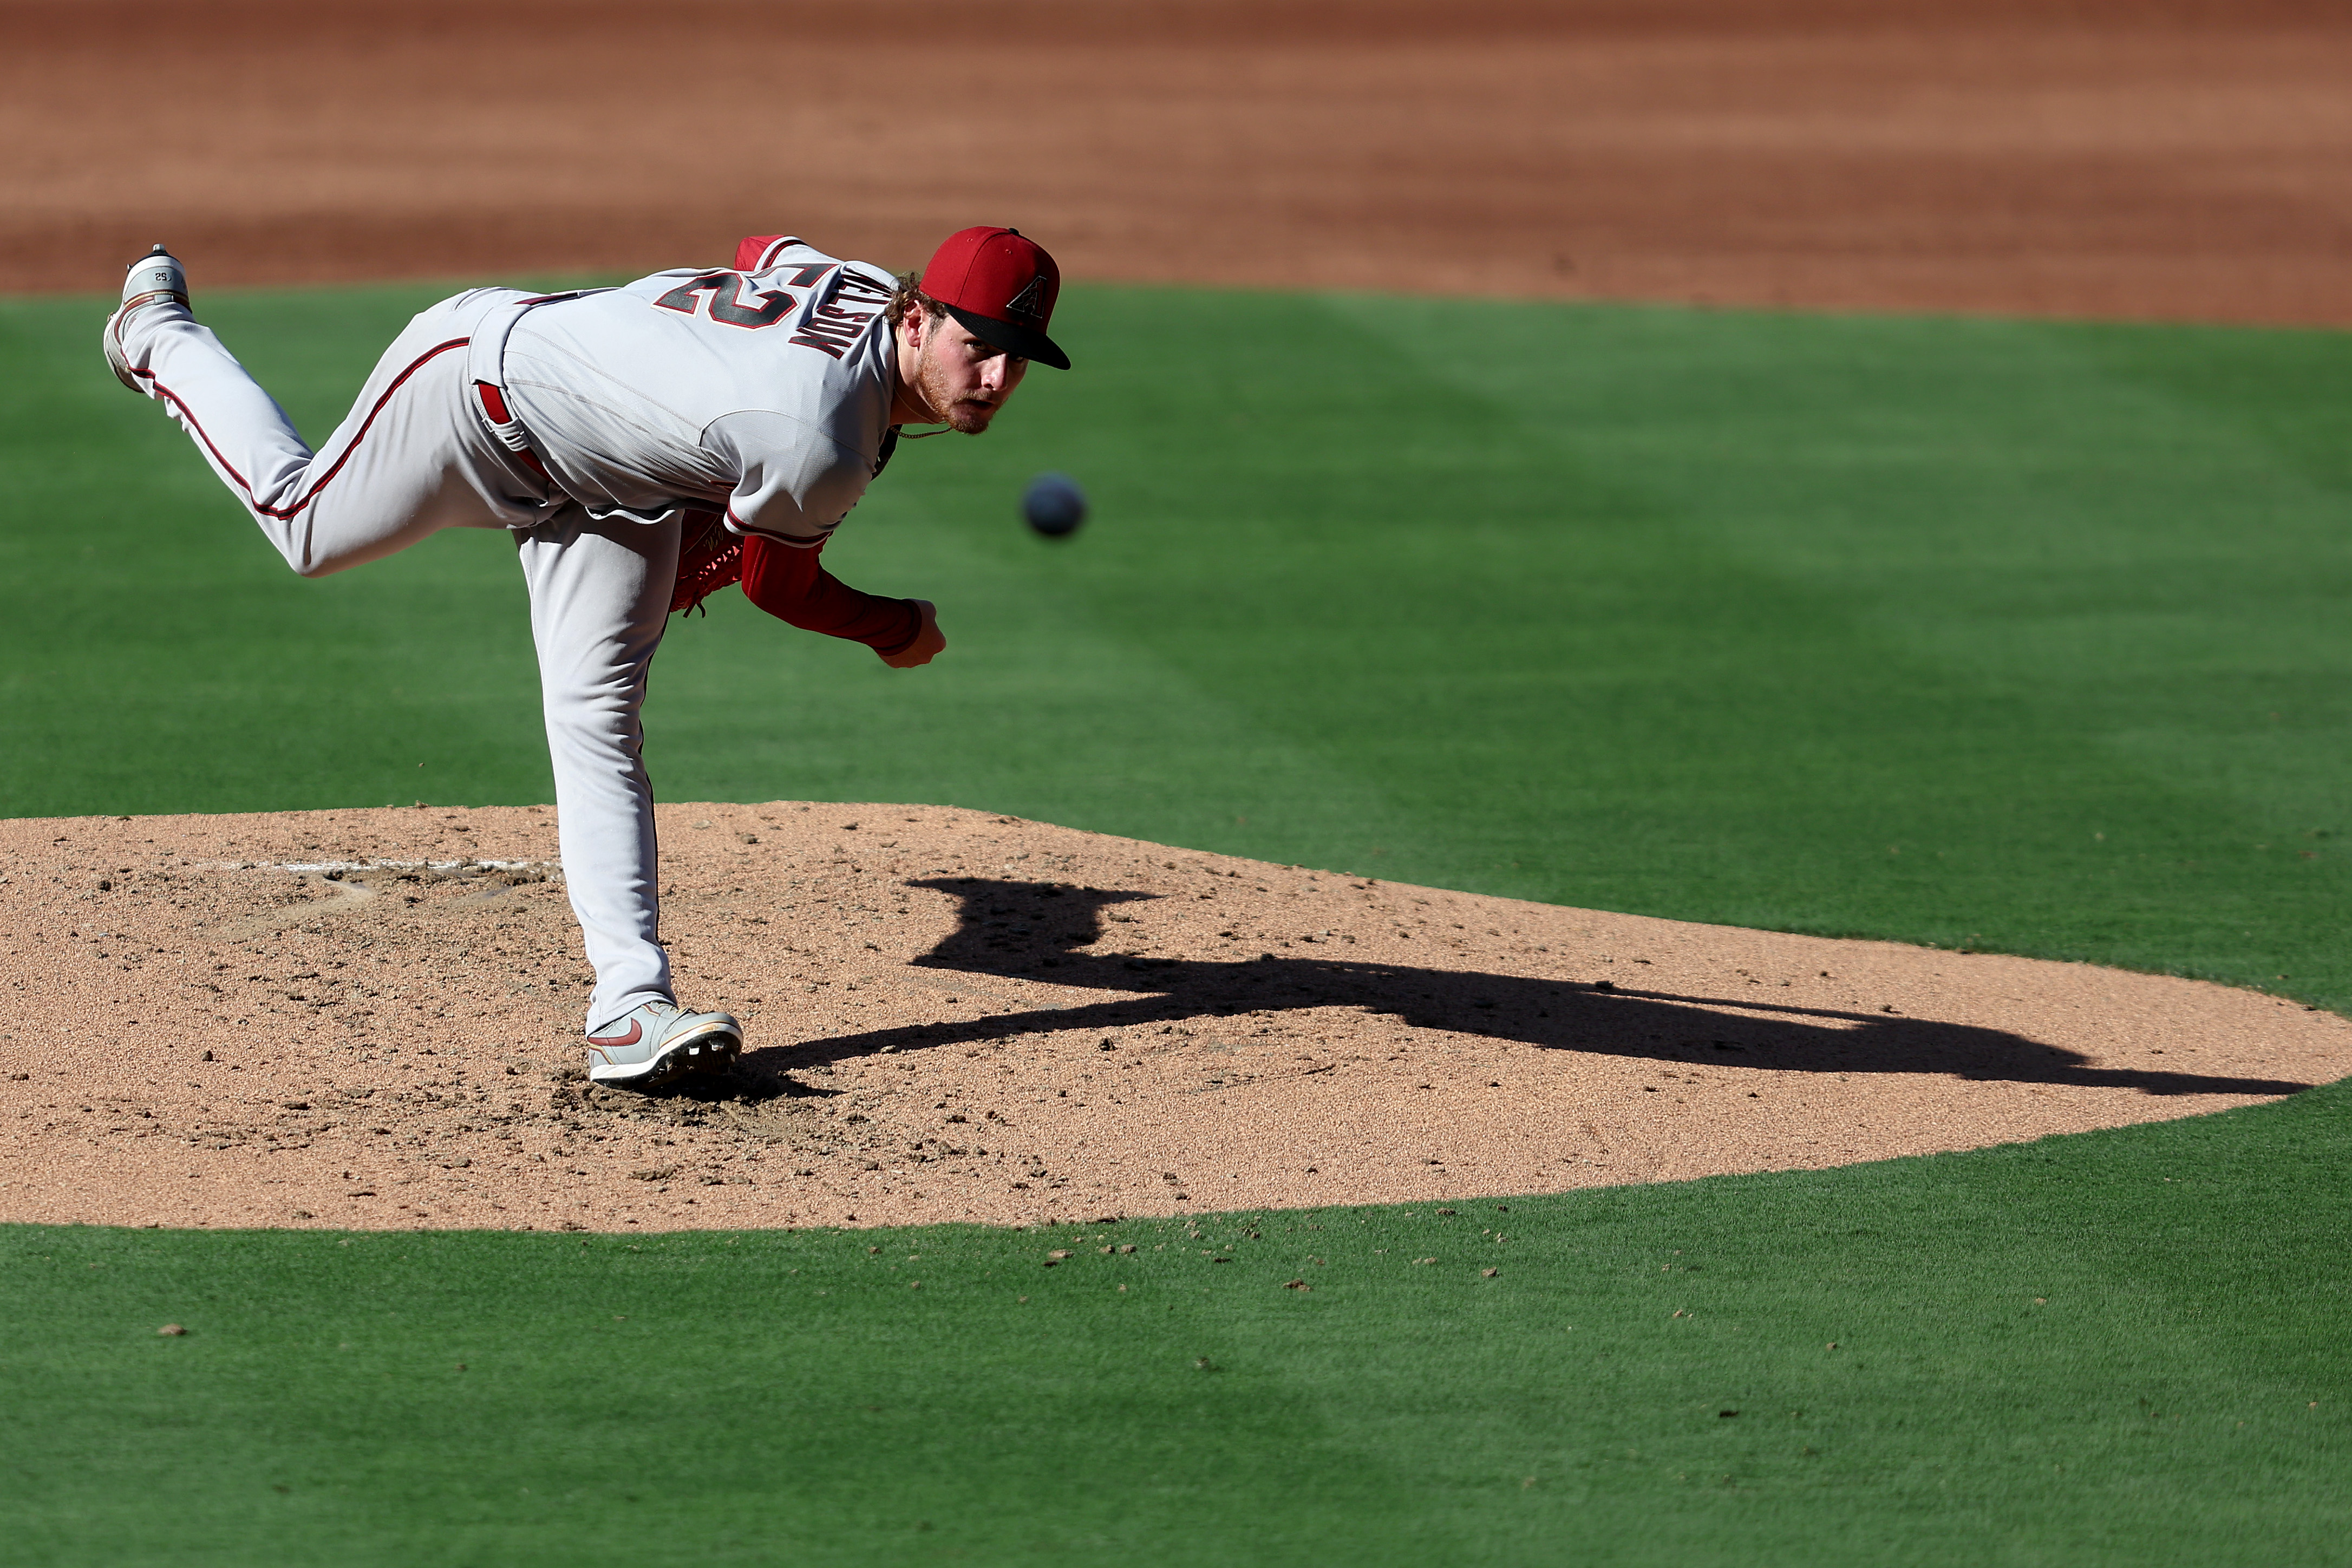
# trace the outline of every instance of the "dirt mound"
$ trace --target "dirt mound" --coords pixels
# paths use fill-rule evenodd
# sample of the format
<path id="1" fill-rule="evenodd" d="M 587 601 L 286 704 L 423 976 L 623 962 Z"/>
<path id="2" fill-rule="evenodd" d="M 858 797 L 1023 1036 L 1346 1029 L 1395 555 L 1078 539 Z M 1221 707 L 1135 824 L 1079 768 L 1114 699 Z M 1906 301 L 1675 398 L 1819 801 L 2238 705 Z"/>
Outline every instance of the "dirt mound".
<path id="1" fill-rule="evenodd" d="M 2251 992 L 2076 965 L 1738 931 L 1517 902 L 1216 857 L 952 808 L 778 805 L 663 806 L 667 924 L 687 999 L 739 1013 L 751 1047 L 735 1075 L 654 1098 L 587 1085 L 577 1038 L 588 981 L 560 879 L 551 809 L 430 809 L 0 822 L 0 1220 L 129 1225 L 651 1228 L 1037 1219 L 1511 1194 L 1861 1161 L 2191 1114 L 2273 1098 L 2352 1073 L 2352 1024 Z"/>

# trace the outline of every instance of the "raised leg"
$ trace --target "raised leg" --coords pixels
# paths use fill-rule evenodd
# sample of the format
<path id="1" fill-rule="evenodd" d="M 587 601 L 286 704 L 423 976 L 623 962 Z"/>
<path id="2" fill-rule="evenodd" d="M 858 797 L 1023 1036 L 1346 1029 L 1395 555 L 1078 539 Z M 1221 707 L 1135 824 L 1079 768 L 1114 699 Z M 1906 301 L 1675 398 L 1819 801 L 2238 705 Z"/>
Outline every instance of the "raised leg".
<path id="1" fill-rule="evenodd" d="M 478 320 L 516 293 L 485 289 L 436 305 L 415 317 L 384 353 L 341 427 L 314 453 L 279 406 L 209 329 L 176 302 L 146 306 L 122 322 L 119 348 L 129 383 L 163 404 L 292 569 L 305 576 L 322 575 L 388 555 L 445 528 L 527 526 L 547 510 L 548 489 L 493 441 L 467 401 L 466 349 Z"/>

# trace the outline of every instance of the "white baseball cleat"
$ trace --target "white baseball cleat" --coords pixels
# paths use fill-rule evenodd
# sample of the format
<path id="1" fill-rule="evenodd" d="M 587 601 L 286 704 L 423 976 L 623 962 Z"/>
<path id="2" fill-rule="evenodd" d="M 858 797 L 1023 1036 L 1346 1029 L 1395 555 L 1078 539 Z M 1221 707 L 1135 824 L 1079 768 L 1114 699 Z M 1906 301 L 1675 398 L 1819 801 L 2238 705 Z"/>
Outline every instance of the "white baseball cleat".
<path id="1" fill-rule="evenodd" d="M 121 342 L 121 331 L 131 316 L 141 310 L 167 302 L 187 310 L 190 305 L 184 266 L 159 243 L 148 255 L 131 266 L 122 290 L 121 306 L 106 321 L 101 341 L 108 363 L 120 381 L 131 390 L 146 396 L 150 390 L 142 381 Z"/>
<path id="2" fill-rule="evenodd" d="M 725 1012 L 697 1013 L 686 1010 L 667 1000 L 646 1001 L 587 1037 L 590 1079 L 599 1082 L 625 1084 L 639 1089 L 656 1088 L 688 1072 L 725 1070 L 742 1048 L 740 1022 Z"/>

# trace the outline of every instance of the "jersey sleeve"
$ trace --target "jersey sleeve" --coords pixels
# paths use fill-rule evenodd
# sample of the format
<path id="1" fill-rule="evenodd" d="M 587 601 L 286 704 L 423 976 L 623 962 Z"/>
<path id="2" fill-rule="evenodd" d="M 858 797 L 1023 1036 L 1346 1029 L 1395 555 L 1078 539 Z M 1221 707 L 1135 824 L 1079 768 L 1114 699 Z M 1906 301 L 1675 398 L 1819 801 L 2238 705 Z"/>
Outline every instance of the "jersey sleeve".
<path id="1" fill-rule="evenodd" d="M 893 655 L 912 645 L 921 631 L 921 613 L 911 601 L 881 597 L 849 587 L 821 567 L 818 548 L 790 548 L 756 532 L 743 540 L 741 587 L 758 606 L 798 627 L 864 643 L 884 655 Z"/>
<path id="2" fill-rule="evenodd" d="M 728 500 L 728 522 L 732 529 L 747 535 L 764 535 L 803 550 L 820 547 L 871 483 L 874 458 L 845 447 L 825 432 L 786 415 L 769 412 L 745 412 L 724 416 L 705 430 L 702 444 L 740 478 Z"/>

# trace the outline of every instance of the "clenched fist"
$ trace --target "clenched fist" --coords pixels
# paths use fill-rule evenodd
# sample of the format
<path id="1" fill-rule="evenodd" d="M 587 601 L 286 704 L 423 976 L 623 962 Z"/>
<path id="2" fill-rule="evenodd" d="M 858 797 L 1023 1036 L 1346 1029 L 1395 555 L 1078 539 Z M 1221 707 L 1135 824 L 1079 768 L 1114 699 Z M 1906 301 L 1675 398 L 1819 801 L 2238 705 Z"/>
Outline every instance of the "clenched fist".
<path id="1" fill-rule="evenodd" d="M 945 647 L 946 641 L 937 626 L 935 606 L 930 601 L 914 600 L 921 617 L 920 629 L 913 642 L 897 653 L 880 655 L 886 664 L 898 668 L 909 668 L 925 665 Z"/>

